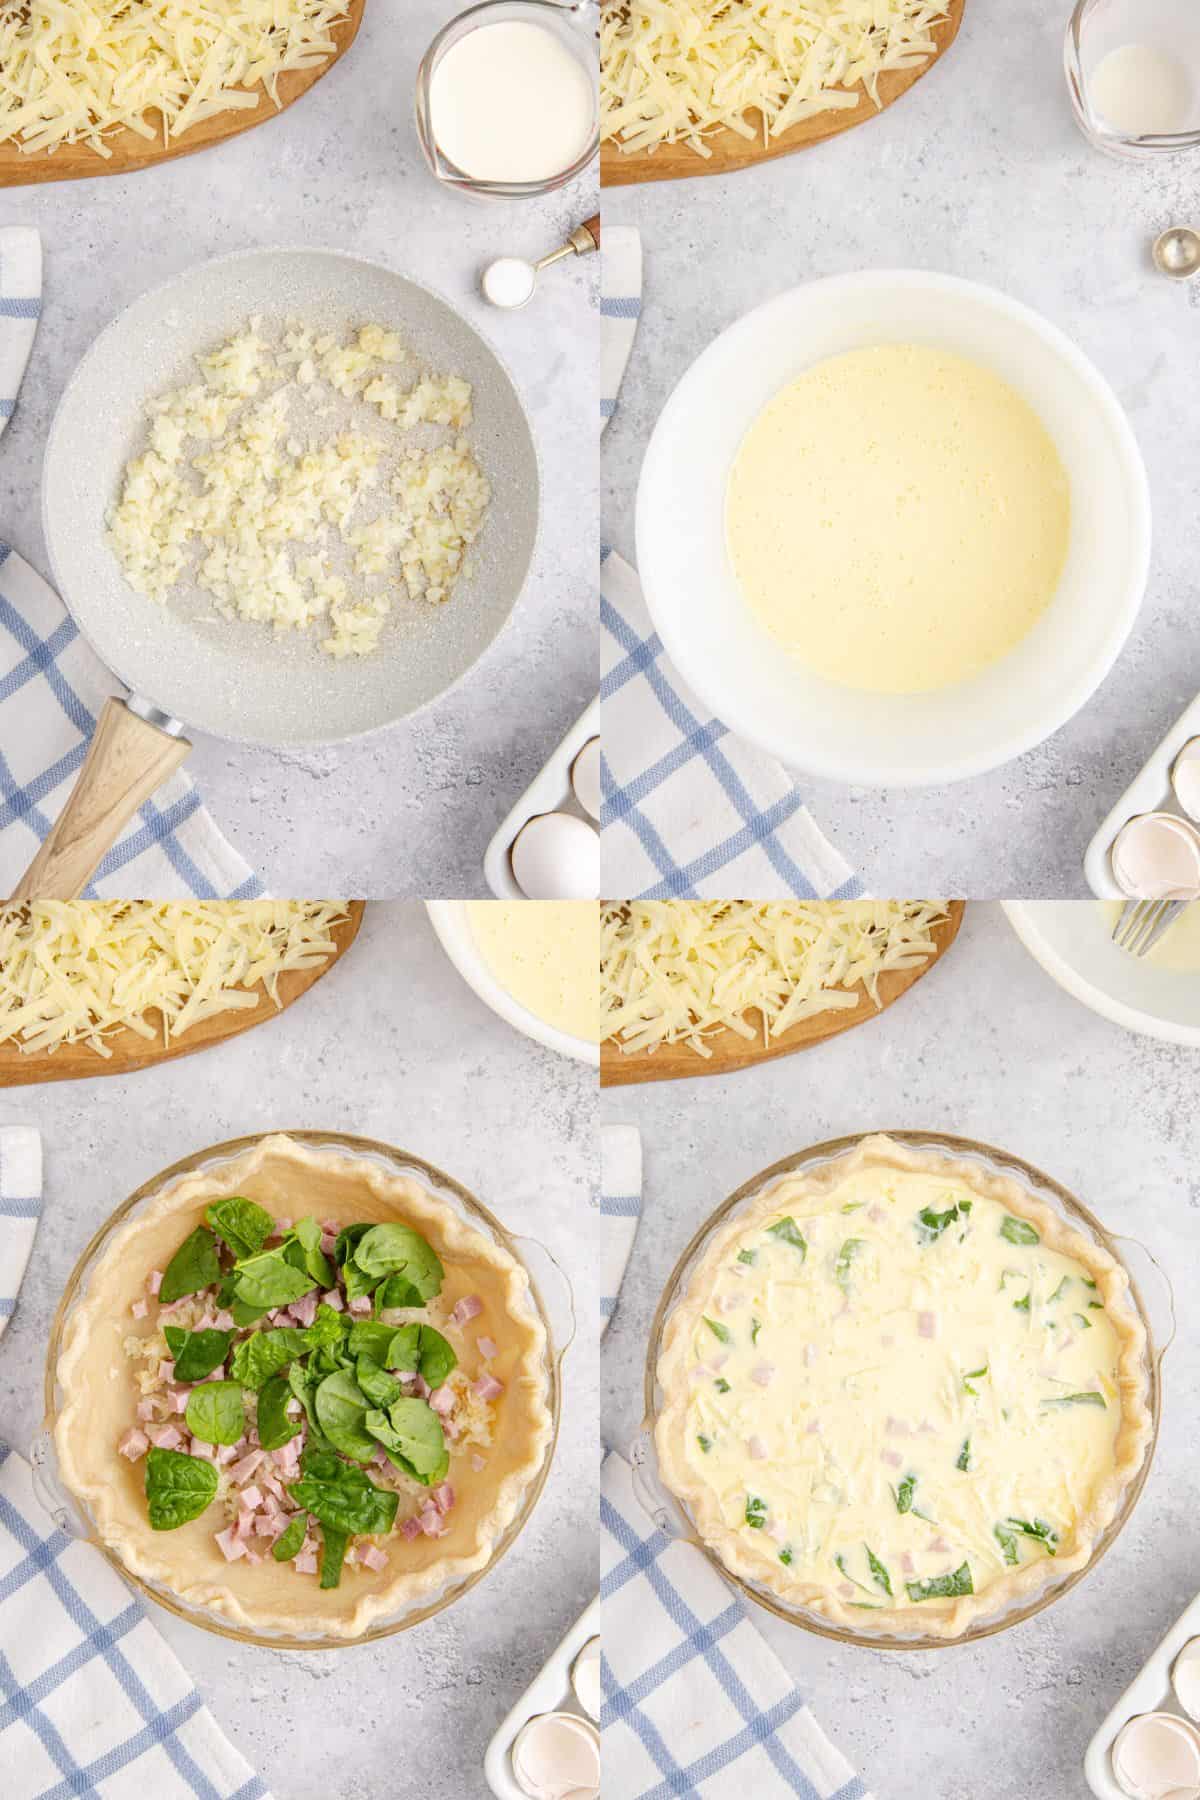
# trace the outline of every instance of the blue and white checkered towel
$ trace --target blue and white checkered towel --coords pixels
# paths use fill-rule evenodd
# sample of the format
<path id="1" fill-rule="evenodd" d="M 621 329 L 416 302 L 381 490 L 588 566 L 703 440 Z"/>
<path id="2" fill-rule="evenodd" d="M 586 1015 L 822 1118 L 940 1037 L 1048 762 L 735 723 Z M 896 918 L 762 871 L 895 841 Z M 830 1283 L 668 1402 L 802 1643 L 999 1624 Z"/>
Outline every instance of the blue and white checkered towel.
<path id="1" fill-rule="evenodd" d="M 4 429 L 14 410 L 23 375 L 31 352 L 41 309 L 42 277 L 41 235 L 33 227 L 0 227 L 0 433 Z"/>
<path id="2" fill-rule="evenodd" d="M 181 1665 L 118 1576 L 95 1548 L 58 1530 L 36 1498 L 27 1462 L 0 1443 L 0 1755 L 4 1800 L 62 1800 L 79 1795 L 115 1800 L 269 1800 L 269 1789 L 222 1733 Z"/>
<path id="3" fill-rule="evenodd" d="M 817 827 L 789 776 L 779 764 L 736 739 L 691 693 L 667 659 L 649 616 L 635 572 L 616 553 L 607 553 L 601 566 L 602 834 L 603 892 L 641 898 L 855 898 L 865 892 L 862 883 Z"/>
<path id="4" fill-rule="evenodd" d="M 628 1125 L 606 1125 L 601 1130 L 601 1214 L 606 1223 L 602 1249 L 601 1292 L 601 1330 L 602 1336 L 616 1310 L 622 1281 L 635 1237 L 642 1204 L 642 1150 L 640 1133 L 636 1127 Z"/>
<path id="5" fill-rule="evenodd" d="M 602 1718 L 605 1790 L 623 1800 L 872 1800 L 865 1784 L 828 1740 L 778 1660 L 751 1624 L 741 1603 L 695 1546 L 670 1538 L 651 1523 L 634 1492 L 629 1465 L 615 1452 L 603 1464 L 601 1500 Z"/>
<path id="6" fill-rule="evenodd" d="M 31 861 L 70 792 L 106 697 L 123 691 L 80 636 L 57 594 L 14 552 L 0 542 L 0 895 L 9 894 Z M 146 802 L 102 864 L 86 894 L 90 897 L 245 899 L 265 892 L 259 879 L 218 830 L 190 779 L 178 772 Z"/>
<path id="7" fill-rule="evenodd" d="M 1 1126 L 0 1131 L 0 1335 L 12 1316 L 33 1245 L 42 1206 L 42 1163 L 40 1134 L 35 1128 L 23 1126 Z"/>
<path id="8" fill-rule="evenodd" d="M 641 308 L 642 278 L 642 255 L 640 234 L 635 228 L 608 226 L 604 227 L 601 255 L 601 309 L 602 321 L 601 362 L 601 431 L 612 416 L 626 365 L 632 349 Z"/>

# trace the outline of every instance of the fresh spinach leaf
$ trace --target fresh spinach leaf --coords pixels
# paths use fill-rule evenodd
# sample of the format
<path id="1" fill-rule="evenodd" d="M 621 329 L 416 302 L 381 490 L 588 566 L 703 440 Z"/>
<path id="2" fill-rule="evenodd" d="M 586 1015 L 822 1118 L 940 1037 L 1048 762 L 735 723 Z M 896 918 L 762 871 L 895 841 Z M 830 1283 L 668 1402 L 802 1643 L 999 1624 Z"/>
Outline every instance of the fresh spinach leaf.
<path id="1" fill-rule="evenodd" d="M 704 1322 L 721 1344 L 728 1344 L 731 1340 L 731 1334 L 728 1328 L 722 1322 L 716 1321 L 704 1315 Z"/>
<path id="2" fill-rule="evenodd" d="M 897 1511 L 902 1514 L 912 1511 L 914 1494 L 917 1478 L 916 1474 L 907 1474 L 897 1488 L 893 1490 L 896 1502 Z"/>
<path id="3" fill-rule="evenodd" d="M 234 1350 L 230 1366 L 230 1374 L 235 1380 L 256 1391 L 292 1361 L 308 1352 L 309 1343 L 306 1331 L 296 1327 L 277 1327 L 256 1331 L 239 1341 Z"/>
<path id="4" fill-rule="evenodd" d="M 1060 1408 L 1083 1404 L 1091 1405 L 1106 1409 L 1107 1404 L 1102 1394 L 1094 1389 L 1063 1396 L 1043 1398 L 1040 1405 L 1044 1408 Z"/>
<path id="5" fill-rule="evenodd" d="M 221 1273 L 216 1240 L 212 1232 L 204 1224 L 195 1228 L 176 1250 L 164 1273 L 158 1296 L 159 1305 L 166 1305 L 212 1286 L 220 1280 Z"/>
<path id="6" fill-rule="evenodd" d="M 753 1266 L 756 1261 L 756 1252 L 748 1249 L 739 1250 L 737 1261 L 741 1264 L 749 1266 Z"/>
<path id="7" fill-rule="evenodd" d="M 385 1411 L 373 1409 L 366 1415 L 366 1428 L 394 1462 L 423 1485 L 432 1486 L 444 1478 L 450 1464 L 441 1421 L 426 1401 L 415 1398 L 399 1398 Z"/>
<path id="8" fill-rule="evenodd" d="M 730 1384 L 724 1377 L 718 1377 L 714 1383 L 715 1390 L 721 1394 L 728 1394 L 731 1390 Z"/>
<path id="9" fill-rule="evenodd" d="M 1047 1305 L 1054 1304 L 1061 1298 L 1067 1287 L 1069 1278 L 1064 1275 L 1055 1290 L 1048 1298 Z"/>
<path id="10" fill-rule="evenodd" d="M 355 1365 L 357 1386 L 373 1408 L 385 1410 L 396 1399 L 402 1396 L 402 1387 L 400 1382 L 371 1357 L 360 1354 Z"/>
<path id="11" fill-rule="evenodd" d="M 399 1501 L 398 1493 L 376 1487 L 362 1470 L 342 1462 L 336 1455 L 310 1451 L 306 1448 L 302 1461 L 302 1475 L 288 1490 L 297 1505 L 311 1514 L 323 1526 L 353 1534 L 385 1534 L 392 1528 Z"/>
<path id="12" fill-rule="evenodd" d="M 425 1304 L 419 1290 L 404 1275 L 392 1275 L 374 1289 L 376 1314 L 388 1310 L 417 1307 Z"/>
<path id="13" fill-rule="evenodd" d="M 370 1404 L 349 1370 L 338 1370 L 324 1378 L 316 1389 L 314 1407 L 318 1424 L 322 1432 L 335 1449 L 359 1463 L 369 1463 L 374 1456 L 376 1446 L 364 1423 Z"/>
<path id="14" fill-rule="evenodd" d="M 315 1350 L 326 1350 L 339 1353 L 355 1325 L 347 1315 L 322 1302 L 318 1305 L 313 1323 L 307 1330 L 310 1346 Z"/>
<path id="15" fill-rule="evenodd" d="M 1029 1246 L 1038 1244 L 1040 1240 L 1039 1233 L 1027 1220 L 1006 1215 L 1000 1227 L 999 1235 L 1008 1242 L 1015 1245 Z"/>
<path id="16" fill-rule="evenodd" d="M 310 1216 L 297 1220 L 290 1235 L 303 1251 L 303 1260 L 306 1270 L 323 1290 L 331 1289 L 335 1280 L 335 1272 L 321 1248 L 322 1230 L 317 1221 Z"/>
<path id="17" fill-rule="evenodd" d="M 193 1389 L 188 1398 L 185 1414 L 186 1423 L 193 1436 L 215 1445 L 236 1445 L 245 1433 L 246 1425 L 242 1388 L 237 1381 L 226 1380 L 205 1383 Z"/>
<path id="18" fill-rule="evenodd" d="M 932 1599 L 958 1597 L 974 1593 L 969 1565 L 965 1560 L 954 1573 L 919 1581 L 905 1583 L 910 1601 L 914 1603 Z"/>
<path id="19" fill-rule="evenodd" d="M 278 1562 L 290 1561 L 298 1554 L 306 1537 L 307 1529 L 307 1519 L 305 1514 L 301 1513 L 295 1516 L 272 1547 L 272 1556 Z"/>
<path id="20" fill-rule="evenodd" d="M 444 1383 L 457 1365 L 457 1357 L 452 1347 L 445 1337 L 432 1326 L 422 1324 L 419 1328 L 419 1374 L 431 1389 L 436 1389 Z"/>
<path id="21" fill-rule="evenodd" d="M 766 1229 L 767 1233 L 788 1244 L 799 1252 L 803 1261 L 807 1255 L 807 1243 L 793 1217 L 785 1216 Z"/>
<path id="22" fill-rule="evenodd" d="M 864 1544 L 869 1567 L 874 1580 L 890 1598 L 893 1592 L 888 1571 L 885 1565 L 875 1556 L 870 1547 Z"/>
<path id="23" fill-rule="evenodd" d="M 280 1248 L 261 1252 L 239 1263 L 233 1272 L 232 1288 L 235 1300 L 248 1307 L 270 1310 L 284 1306 L 312 1291 L 317 1284 L 305 1269 L 299 1269 L 289 1262 Z"/>
<path id="24" fill-rule="evenodd" d="M 846 1562 L 844 1554 L 838 1552 L 834 1557 L 835 1564 L 846 1580 L 850 1582 L 861 1591 L 869 1594 L 872 1590 L 859 1581 L 852 1574 Z"/>
<path id="25" fill-rule="evenodd" d="M 958 1470 L 964 1472 L 969 1472 L 971 1463 L 971 1440 L 968 1438 L 964 1441 L 955 1465 Z"/>
<path id="26" fill-rule="evenodd" d="M 931 1206 L 924 1207 L 915 1220 L 915 1230 L 920 1244 L 927 1245 L 939 1239 L 951 1225 L 961 1218 L 965 1222 L 969 1209 L 969 1203 L 954 1203 L 947 1209 L 939 1213 Z"/>
<path id="27" fill-rule="evenodd" d="M 712 1439 L 704 1434 L 697 1434 L 697 1442 L 702 1452 L 706 1454 L 710 1452 L 712 1447 Z"/>
<path id="28" fill-rule="evenodd" d="M 231 1342 L 235 1334 L 232 1330 L 228 1331 L 210 1329 L 193 1331 L 166 1324 L 163 1328 L 166 1342 L 174 1360 L 174 1380 L 182 1384 L 200 1382 L 224 1362 Z"/>
<path id="29" fill-rule="evenodd" d="M 987 1378 L 990 1372 L 989 1364 L 985 1363 L 981 1368 L 966 1373 L 963 1377 L 963 1386 L 965 1392 L 977 1397 L 979 1390 L 971 1383 Z"/>
<path id="30" fill-rule="evenodd" d="M 1029 1314 L 1031 1310 L 1031 1293 L 1027 1293 L 1020 1299 L 1013 1302 L 1013 1309 Z"/>
<path id="31" fill-rule="evenodd" d="M 336 1589 L 340 1583 L 345 1554 L 350 1534 L 328 1525 L 322 1525 L 323 1546 L 321 1558 L 319 1586 L 323 1589 Z"/>
<path id="32" fill-rule="evenodd" d="M 756 1317 L 751 1320 L 751 1345 L 756 1344 L 761 1330 L 761 1321 Z"/>
<path id="33" fill-rule="evenodd" d="M 1079 1329 L 1092 1329 L 1092 1322 L 1088 1320 L 1084 1314 L 1077 1313 L 1072 1315 L 1073 1321 Z"/>
<path id="34" fill-rule="evenodd" d="M 996 1524 L 994 1528 L 994 1534 L 1001 1548 L 1006 1564 L 1015 1565 L 1019 1563 L 1019 1550 L 1015 1535 L 1001 1524 Z"/>
<path id="35" fill-rule="evenodd" d="M 1006 1522 L 1008 1529 L 1042 1544 L 1050 1556 L 1056 1556 L 1059 1541 L 1059 1535 L 1055 1528 L 1040 1517 L 1030 1521 L 1009 1517 Z"/>
<path id="36" fill-rule="evenodd" d="M 354 1246 L 353 1262 L 364 1274 L 378 1279 L 399 1275 L 405 1278 L 420 1294 L 422 1301 L 427 1301 L 440 1292 L 444 1273 L 442 1264 L 430 1245 L 409 1227 L 394 1222 L 372 1226 Z"/>
<path id="37" fill-rule="evenodd" d="M 786 1566 L 790 1566 L 793 1560 L 793 1553 L 790 1546 L 785 1546 L 779 1553 L 779 1561 Z"/>
<path id="38" fill-rule="evenodd" d="M 265 1450 L 278 1449 L 295 1437 L 301 1429 L 300 1420 L 291 1418 L 287 1411 L 288 1402 L 294 1397 L 290 1383 L 284 1375 L 278 1374 L 267 1380 L 259 1393 L 257 1412 L 257 1428 L 261 1447 Z"/>
<path id="39" fill-rule="evenodd" d="M 350 1325 L 347 1343 L 348 1352 L 352 1357 L 367 1356 L 384 1368 L 396 1368 L 415 1371 L 419 1364 L 420 1327 L 416 1322 L 396 1327 L 374 1320 L 356 1320 Z"/>
<path id="40" fill-rule="evenodd" d="M 767 1503 L 760 1497 L 748 1494 L 746 1499 L 745 1512 L 745 1521 L 746 1525 L 756 1530 L 764 1528 L 767 1516 Z"/>
<path id="41" fill-rule="evenodd" d="M 852 1267 L 866 1247 L 865 1239 L 849 1238 L 843 1242 L 835 1262 L 834 1269 L 835 1280 L 843 1292 L 848 1294 L 850 1288 Z"/>
<path id="42" fill-rule="evenodd" d="M 147 1453 L 144 1476 L 149 1522 L 153 1530 L 172 1530 L 199 1516 L 214 1498 L 218 1485 L 217 1469 L 205 1460 L 176 1451 L 151 1447 Z"/>
<path id="43" fill-rule="evenodd" d="M 211 1204 L 206 1208 L 205 1217 L 210 1227 L 226 1244 L 237 1261 L 258 1253 L 275 1230 L 275 1222 L 271 1214 L 251 1200 L 239 1196 L 235 1196 Z"/>

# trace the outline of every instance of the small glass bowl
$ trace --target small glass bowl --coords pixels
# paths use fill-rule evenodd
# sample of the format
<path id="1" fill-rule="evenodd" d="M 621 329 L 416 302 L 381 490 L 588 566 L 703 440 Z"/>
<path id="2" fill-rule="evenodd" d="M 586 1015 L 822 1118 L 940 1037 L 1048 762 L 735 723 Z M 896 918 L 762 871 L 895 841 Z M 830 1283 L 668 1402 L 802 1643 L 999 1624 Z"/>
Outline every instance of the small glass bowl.
<path id="1" fill-rule="evenodd" d="M 483 1203 L 450 1176 L 420 1158 L 376 1140 L 341 1133 L 286 1129 L 285 1136 L 315 1149 L 330 1149 L 384 1167 L 389 1174 L 412 1177 L 477 1231 L 509 1252 L 529 1273 L 531 1303 L 546 1330 L 545 1399 L 553 1421 L 543 1465 L 523 1497 L 519 1511 L 497 1543 L 487 1564 L 394 1618 L 383 1619 L 353 1639 L 316 1634 L 295 1635 L 237 1626 L 209 1610 L 186 1603 L 170 1590 L 130 1571 L 117 1553 L 100 1537 L 83 1503 L 60 1478 L 54 1436 L 62 1395 L 56 1374 L 66 1325 L 97 1263 L 119 1227 L 142 1212 L 164 1187 L 186 1174 L 219 1169 L 277 1132 L 256 1133 L 196 1152 L 151 1178 L 121 1203 L 83 1251 L 66 1284 L 51 1330 L 44 1375 L 44 1430 L 32 1443 L 34 1489 L 50 1517 L 68 1535 L 92 1543 L 127 1582 L 165 1609 L 199 1628 L 236 1641 L 284 1650 L 342 1649 L 388 1637 L 429 1619 L 457 1601 L 486 1576 L 524 1530 L 544 1487 L 553 1459 L 561 1417 L 563 1358 L 574 1337 L 575 1317 L 571 1285 L 553 1257 L 537 1240 L 511 1235 Z"/>
<path id="2" fill-rule="evenodd" d="M 831 1623 L 825 1616 L 787 1602 L 764 1586 L 733 1573 L 700 1537 L 687 1511 L 660 1477 L 655 1446 L 655 1430 L 663 1395 L 656 1376 L 665 1326 L 714 1235 L 734 1213 L 747 1210 L 763 1191 L 787 1175 L 810 1172 L 852 1151 L 869 1133 L 858 1133 L 819 1144 L 785 1158 L 750 1179 L 722 1203 L 691 1239 L 668 1279 L 652 1323 L 644 1374 L 644 1420 L 631 1454 L 634 1489 L 652 1522 L 667 1534 L 695 1545 L 721 1574 L 751 1600 L 791 1624 L 846 1645 L 890 1651 L 943 1649 L 976 1642 L 1031 1618 L 1065 1594 L 1093 1569 L 1127 1522 L 1147 1480 L 1157 1441 L 1161 1410 L 1161 1363 L 1176 1331 L 1171 1284 L 1151 1253 L 1135 1240 L 1110 1235 L 1086 1206 L 1056 1181 L 1022 1159 L 972 1140 L 935 1132 L 887 1130 L 885 1136 L 915 1149 L 930 1149 L 978 1163 L 987 1173 L 1013 1178 L 1068 1219 L 1072 1227 L 1107 1250 L 1129 1273 L 1131 1300 L 1146 1329 L 1145 1400 L 1153 1422 L 1142 1465 L 1122 1497 L 1119 1510 L 1099 1540 L 1088 1563 L 1003 1612 L 987 1616 L 954 1639 L 919 1633 L 903 1635 Z M 1161 1348 L 1155 1348 L 1152 1320 L 1131 1269 L 1129 1251 L 1141 1258 L 1143 1271 L 1161 1281 Z"/>
<path id="3" fill-rule="evenodd" d="M 552 177 L 530 182 L 491 181 L 466 175 L 443 154 L 435 137 L 431 101 L 432 77 L 439 61 L 452 45 L 480 26 L 509 21 L 530 22 L 553 32 L 585 69 L 591 81 L 596 83 L 598 67 L 596 0 L 520 0 L 484 0 L 451 20 L 434 38 L 419 66 L 415 94 L 416 128 L 425 160 L 432 174 L 447 187 L 477 198 L 517 198 L 541 196 L 559 189 L 584 171 L 599 151 L 599 102 L 597 90 L 592 130 L 587 145 L 575 162 Z"/>
<path id="4" fill-rule="evenodd" d="M 1067 28 L 1064 49 L 1064 67 L 1071 104 L 1080 130 L 1095 147 L 1114 156 L 1143 159 L 1182 152 L 1200 146 L 1200 16 L 1191 0 L 1078 0 Z M 1193 127 L 1175 133 L 1139 134 L 1124 132 L 1108 124 L 1094 103 L 1088 85 L 1098 66 L 1109 53 L 1131 43 L 1164 50 L 1188 65 L 1197 117 Z"/>

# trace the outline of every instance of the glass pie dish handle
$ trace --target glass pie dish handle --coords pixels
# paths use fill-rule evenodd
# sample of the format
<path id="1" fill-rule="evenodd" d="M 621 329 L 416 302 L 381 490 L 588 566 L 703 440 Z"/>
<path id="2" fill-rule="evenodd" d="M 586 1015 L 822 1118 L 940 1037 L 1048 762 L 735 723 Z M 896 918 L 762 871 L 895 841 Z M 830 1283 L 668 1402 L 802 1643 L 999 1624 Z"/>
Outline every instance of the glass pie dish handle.
<path id="1" fill-rule="evenodd" d="M 573 1342 L 576 1334 L 577 1322 L 573 1288 L 561 1265 L 540 1240 L 526 1236 L 514 1235 L 511 1240 L 518 1249 L 540 1299 L 551 1330 L 555 1360 L 560 1361 Z"/>
<path id="2" fill-rule="evenodd" d="M 651 1426 L 647 1421 L 628 1447 L 632 1484 L 635 1496 L 652 1523 L 666 1535 L 678 1541 L 699 1544 L 698 1537 L 678 1503 L 662 1481 Z"/>
<path id="3" fill-rule="evenodd" d="M 1164 1268 L 1152 1252 L 1138 1239 L 1119 1233 L 1108 1234 L 1120 1246 L 1129 1272 L 1139 1286 L 1151 1331 L 1154 1362 L 1160 1364 L 1174 1341 L 1178 1328 L 1173 1286 Z"/>
<path id="4" fill-rule="evenodd" d="M 53 1436 L 47 1429 L 33 1437 L 30 1447 L 31 1481 L 36 1498 L 48 1516 L 63 1533 L 77 1540 L 91 1540 L 93 1532 L 77 1502 L 62 1482 Z"/>

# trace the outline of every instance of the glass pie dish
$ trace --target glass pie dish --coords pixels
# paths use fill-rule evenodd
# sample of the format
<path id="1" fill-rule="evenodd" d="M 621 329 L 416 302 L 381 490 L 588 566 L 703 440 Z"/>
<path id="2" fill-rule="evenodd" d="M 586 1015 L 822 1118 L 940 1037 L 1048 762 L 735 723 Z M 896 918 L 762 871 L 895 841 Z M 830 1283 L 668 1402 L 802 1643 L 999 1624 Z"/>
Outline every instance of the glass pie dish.
<path id="1" fill-rule="evenodd" d="M 31 1447 L 35 1487 L 42 1503 L 61 1531 L 94 1544 L 119 1573 L 145 1595 L 186 1621 L 222 1636 L 275 1649 L 315 1650 L 371 1641 L 405 1630 L 443 1611 L 485 1576 L 521 1533 L 540 1497 L 553 1459 L 561 1412 L 562 1362 L 575 1332 L 573 1299 L 567 1279 L 550 1253 L 536 1240 L 511 1234 L 485 1205 L 455 1179 L 419 1157 L 376 1140 L 334 1132 L 295 1130 L 285 1133 L 291 1141 L 314 1151 L 329 1150 L 392 1176 L 410 1177 L 472 1230 L 508 1253 L 530 1277 L 525 1301 L 546 1332 L 540 1371 L 550 1428 L 540 1468 L 523 1493 L 514 1516 L 493 1545 L 487 1563 L 462 1578 L 452 1579 L 416 1602 L 377 1620 L 354 1638 L 316 1631 L 299 1633 L 244 1626 L 187 1601 L 164 1584 L 143 1578 L 101 1535 L 86 1505 L 66 1484 L 60 1473 L 54 1433 L 65 1398 L 58 1374 L 67 1326 L 87 1295 L 90 1280 L 118 1230 L 139 1220 L 165 1189 L 183 1176 L 215 1174 L 277 1133 L 257 1133 L 199 1151 L 153 1176 L 118 1206 L 84 1250 L 67 1281 L 50 1333 L 44 1377 L 45 1428 Z"/>
<path id="2" fill-rule="evenodd" d="M 1032 1617 L 1072 1588 L 1098 1561 L 1129 1519 L 1150 1471 L 1161 1412 L 1162 1361 L 1176 1330 L 1171 1284 L 1149 1251 L 1134 1240 L 1109 1233 L 1091 1211 L 1061 1184 L 1017 1156 L 968 1139 L 941 1133 L 898 1130 L 883 1135 L 912 1150 L 937 1152 L 978 1166 L 982 1174 L 1016 1180 L 1036 1199 L 1058 1213 L 1077 1232 L 1109 1253 L 1130 1277 L 1130 1301 L 1146 1332 L 1141 1371 L 1143 1401 L 1151 1422 L 1142 1463 L 1121 1494 L 1115 1515 L 1097 1538 L 1087 1563 L 1047 1582 L 1004 1608 L 982 1614 L 953 1638 L 922 1631 L 882 1633 L 866 1624 L 841 1624 L 799 1603 L 790 1603 L 764 1585 L 734 1572 L 700 1535 L 687 1508 L 666 1485 L 659 1468 L 655 1435 L 665 1396 L 658 1377 L 666 1328 L 717 1234 L 752 1209 L 764 1191 L 786 1176 L 812 1173 L 846 1155 L 874 1133 L 858 1133 L 816 1145 L 785 1158 L 750 1179 L 724 1201 L 692 1237 L 668 1279 L 652 1322 L 644 1375 L 644 1420 L 631 1454 L 635 1490 L 652 1523 L 670 1535 L 695 1545 L 745 1596 L 790 1623 L 839 1642 L 884 1650 L 927 1649 L 974 1642 Z M 1154 1300 L 1148 1303 L 1138 1277 Z"/>

